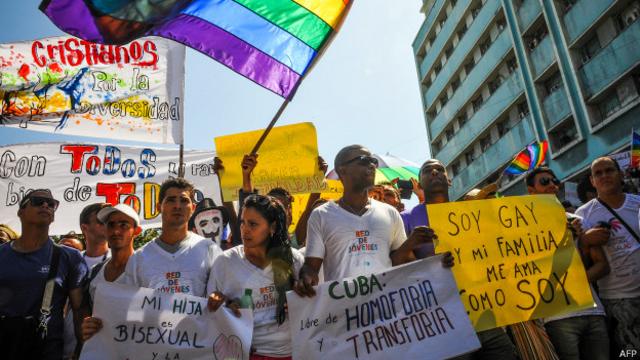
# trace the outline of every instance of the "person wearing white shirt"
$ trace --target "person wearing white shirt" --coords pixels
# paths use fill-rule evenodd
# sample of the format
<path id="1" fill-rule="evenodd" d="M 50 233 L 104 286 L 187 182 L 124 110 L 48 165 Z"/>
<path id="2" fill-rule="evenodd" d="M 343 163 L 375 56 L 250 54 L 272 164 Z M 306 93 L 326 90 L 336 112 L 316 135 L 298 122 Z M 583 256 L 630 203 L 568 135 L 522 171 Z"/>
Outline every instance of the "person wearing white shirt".
<path id="1" fill-rule="evenodd" d="M 254 327 L 251 348 L 251 359 L 291 359 L 291 336 L 286 304 L 286 292 L 292 289 L 296 273 L 301 269 L 304 258 L 297 250 L 291 248 L 288 232 L 285 210 L 281 203 L 273 197 L 253 194 L 246 198 L 241 214 L 240 231 L 243 244 L 225 251 L 214 263 L 207 287 L 209 295 L 209 309 L 214 312 L 224 303 L 239 315 L 238 307 L 249 307 L 253 309 Z"/>
<path id="2" fill-rule="evenodd" d="M 104 223 L 105 227 L 108 244 L 112 251 L 112 256 L 103 262 L 99 263 L 90 271 L 90 281 L 88 289 L 89 295 L 90 309 L 95 299 L 95 291 L 99 284 L 106 283 L 122 283 L 126 266 L 130 258 L 134 252 L 133 245 L 135 237 L 141 233 L 140 221 L 138 215 L 134 209 L 127 205 L 123 204 L 119 204 L 113 207 L 106 207 L 100 210 L 97 215 L 99 220 Z M 103 326 L 100 318 L 88 317 L 83 320 L 82 327 L 82 337 L 85 341 L 95 334 Z"/>
<path id="3" fill-rule="evenodd" d="M 322 265 L 324 269 L 324 281 L 340 280 L 343 278 L 383 271 L 397 265 L 415 260 L 414 249 L 433 240 L 433 230 L 425 227 L 416 227 L 407 240 L 401 217 L 397 210 L 389 205 L 368 198 L 368 189 L 373 186 L 378 161 L 367 148 L 360 145 L 351 145 L 340 150 L 335 159 L 335 169 L 344 187 L 343 196 L 336 202 L 329 202 L 313 210 L 308 223 L 305 263 L 300 273 L 300 278 L 295 289 L 300 296 L 315 296 L 313 286 L 318 284 L 318 275 Z M 449 252 L 443 259 L 443 265 L 453 266 L 453 258 Z"/>
<path id="4" fill-rule="evenodd" d="M 162 228 L 161 235 L 136 251 L 128 261 L 124 276 L 124 283 L 141 287 L 151 288 L 163 293 L 182 293 L 195 296 L 206 297 L 206 286 L 214 259 L 221 253 L 219 246 L 213 242 L 189 231 L 188 222 L 195 208 L 194 199 L 194 188 L 192 184 L 183 178 L 173 178 L 165 181 L 161 186 L 159 193 L 160 210 L 162 218 Z"/>
<path id="5" fill-rule="evenodd" d="M 619 354 L 622 349 L 640 349 L 640 228 L 638 222 L 638 217 L 640 206 L 640 196 L 623 193 L 623 173 L 616 161 L 608 157 L 601 157 L 592 162 L 590 179 L 597 192 L 597 197 L 577 209 L 576 214 L 583 218 L 583 227 L 586 231 L 583 237 L 589 246 L 602 246 L 611 268 L 611 272 L 598 281 L 599 294 L 608 316 L 615 320 L 614 339 L 617 350 L 612 353 Z"/>

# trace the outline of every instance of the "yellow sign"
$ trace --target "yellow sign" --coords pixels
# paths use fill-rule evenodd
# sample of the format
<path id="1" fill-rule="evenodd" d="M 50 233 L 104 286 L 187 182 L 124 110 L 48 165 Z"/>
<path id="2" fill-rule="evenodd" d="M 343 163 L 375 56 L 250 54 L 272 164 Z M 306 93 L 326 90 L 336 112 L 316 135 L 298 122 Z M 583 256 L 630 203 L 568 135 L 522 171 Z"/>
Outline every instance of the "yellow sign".
<path id="1" fill-rule="evenodd" d="M 524 321 L 570 312 L 594 306 L 585 271 L 579 255 L 576 250 L 563 208 L 554 195 L 533 195 L 431 205 L 427 206 L 430 226 L 437 234 L 436 253 L 451 251 L 455 259 L 454 273 L 462 301 L 476 330 L 480 331 Z"/>
<path id="2" fill-rule="evenodd" d="M 323 176 L 318 167 L 318 153 L 316 131 L 312 123 L 302 123 L 273 128 L 258 151 L 258 164 L 252 174 L 252 184 L 262 194 L 266 194 L 270 189 L 278 187 L 286 189 L 293 194 L 320 192 L 323 187 Z M 214 138 L 217 155 L 223 162 L 224 168 L 220 175 L 222 194 L 224 201 L 238 200 L 238 191 L 242 186 L 242 170 L 240 165 L 245 154 L 249 154 L 264 130 L 247 132 Z"/>
<path id="3" fill-rule="evenodd" d="M 292 222 L 289 228 L 289 232 L 293 233 L 297 224 L 305 209 L 309 200 L 310 194 L 298 194 L 293 196 L 294 200 L 292 204 Z M 342 195 L 343 191 L 342 183 L 338 180 L 332 180 L 328 179 L 325 180 L 326 186 L 322 193 L 321 192 L 320 198 L 328 200 L 335 200 L 339 199 Z"/>

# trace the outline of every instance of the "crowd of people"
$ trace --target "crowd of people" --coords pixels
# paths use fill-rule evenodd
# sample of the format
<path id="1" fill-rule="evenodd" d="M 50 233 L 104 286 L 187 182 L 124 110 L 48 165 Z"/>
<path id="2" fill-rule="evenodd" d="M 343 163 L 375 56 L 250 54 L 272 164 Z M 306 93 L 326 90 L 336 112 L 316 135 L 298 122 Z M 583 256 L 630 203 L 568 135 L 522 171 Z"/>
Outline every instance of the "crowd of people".
<path id="1" fill-rule="evenodd" d="M 57 245 L 48 233 L 59 203 L 48 189 L 33 190 L 22 198 L 17 215 L 21 223 L 20 234 L 0 224 L 0 267 L 0 342 L 4 359 L 48 359 L 77 358 L 84 342 L 102 330 L 102 319 L 91 316 L 97 285 L 107 282 L 150 288 L 166 293 L 183 293 L 206 298 L 211 312 L 225 305 L 240 316 L 239 308 L 252 308 L 255 316 L 250 359 L 291 359 L 292 347 L 285 293 L 292 290 L 304 297 L 315 297 L 315 284 L 376 272 L 435 254 L 433 242 L 439 236 L 430 226 L 425 204 L 448 203 L 451 181 L 442 162 L 434 159 L 425 160 L 413 188 L 421 203 L 405 210 L 394 183 L 373 185 L 378 161 L 364 146 L 352 145 L 341 149 L 333 164 L 345 191 L 336 201 L 323 200 L 319 194 L 312 194 L 293 234 L 288 232 L 292 219 L 292 195 L 279 187 L 262 196 L 252 188 L 251 173 L 258 164 L 257 155 L 248 155 L 242 160 L 243 185 L 240 191 L 240 209 L 237 213 L 227 203 L 220 206 L 208 198 L 195 205 L 193 185 L 181 177 L 163 181 L 158 195 L 162 223 L 160 235 L 135 251 L 132 243 L 142 230 L 137 212 L 127 205 L 89 204 L 78 217 L 82 234 L 66 234 Z M 606 359 L 618 356 L 620 349 L 640 349 L 640 196 L 623 192 L 623 173 L 616 161 L 604 156 L 592 162 L 590 180 L 596 195 L 566 217 L 583 262 L 596 307 L 574 313 L 478 332 L 481 348 L 459 359 Z M 551 169 L 541 166 L 526 175 L 528 194 L 558 194 L 561 184 Z M 496 186 L 470 191 L 465 200 L 494 198 Z M 366 231 L 368 241 L 356 251 L 350 251 L 351 244 Z M 452 254 L 442 255 L 442 266 L 455 266 Z M 327 163 L 320 157 L 318 167 L 326 173 Z M 536 342 L 544 343 L 544 347 L 531 346 Z"/>

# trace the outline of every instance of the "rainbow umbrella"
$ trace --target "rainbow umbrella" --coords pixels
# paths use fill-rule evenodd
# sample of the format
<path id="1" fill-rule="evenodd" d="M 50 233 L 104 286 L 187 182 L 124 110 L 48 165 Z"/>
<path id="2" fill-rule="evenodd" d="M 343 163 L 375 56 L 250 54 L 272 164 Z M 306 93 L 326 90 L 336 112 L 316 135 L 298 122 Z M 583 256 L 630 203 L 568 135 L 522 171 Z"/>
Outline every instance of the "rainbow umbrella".
<path id="1" fill-rule="evenodd" d="M 378 159 L 379 165 L 376 170 L 375 181 L 376 185 L 383 182 L 389 182 L 397 178 L 404 180 L 410 180 L 410 178 L 419 179 L 419 174 L 420 166 L 415 163 L 389 154 L 381 155 L 373 154 L 372 156 Z M 327 174 L 327 179 L 338 179 L 338 176 L 334 169 Z"/>

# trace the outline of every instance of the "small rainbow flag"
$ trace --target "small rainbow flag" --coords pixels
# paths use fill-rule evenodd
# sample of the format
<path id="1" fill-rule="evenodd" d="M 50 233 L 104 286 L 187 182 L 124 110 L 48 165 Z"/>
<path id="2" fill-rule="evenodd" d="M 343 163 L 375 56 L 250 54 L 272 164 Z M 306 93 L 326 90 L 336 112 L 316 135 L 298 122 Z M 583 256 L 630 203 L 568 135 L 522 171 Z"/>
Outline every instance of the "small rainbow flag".
<path id="1" fill-rule="evenodd" d="M 632 130 L 631 156 L 631 167 L 634 168 L 640 168 L 640 134 L 638 133 L 634 130 Z"/>
<path id="2" fill-rule="evenodd" d="M 338 29 L 350 6 L 350 0 L 165 0 L 151 1 L 129 0 L 43 0 L 39 8 L 62 30 L 87 41 L 110 44 L 122 44 L 143 36 L 153 35 L 168 38 L 184 44 L 207 55 L 247 78 L 285 98 L 291 98 L 314 59 L 320 55 L 332 34 Z"/>
<path id="3" fill-rule="evenodd" d="M 548 143 L 545 139 L 545 141 L 534 143 L 528 146 L 517 155 L 509 166 L 505 169 L 505 173 L 513 175 L 519 175 L 539 167 L 545 160 L 548 149 Z"/>

